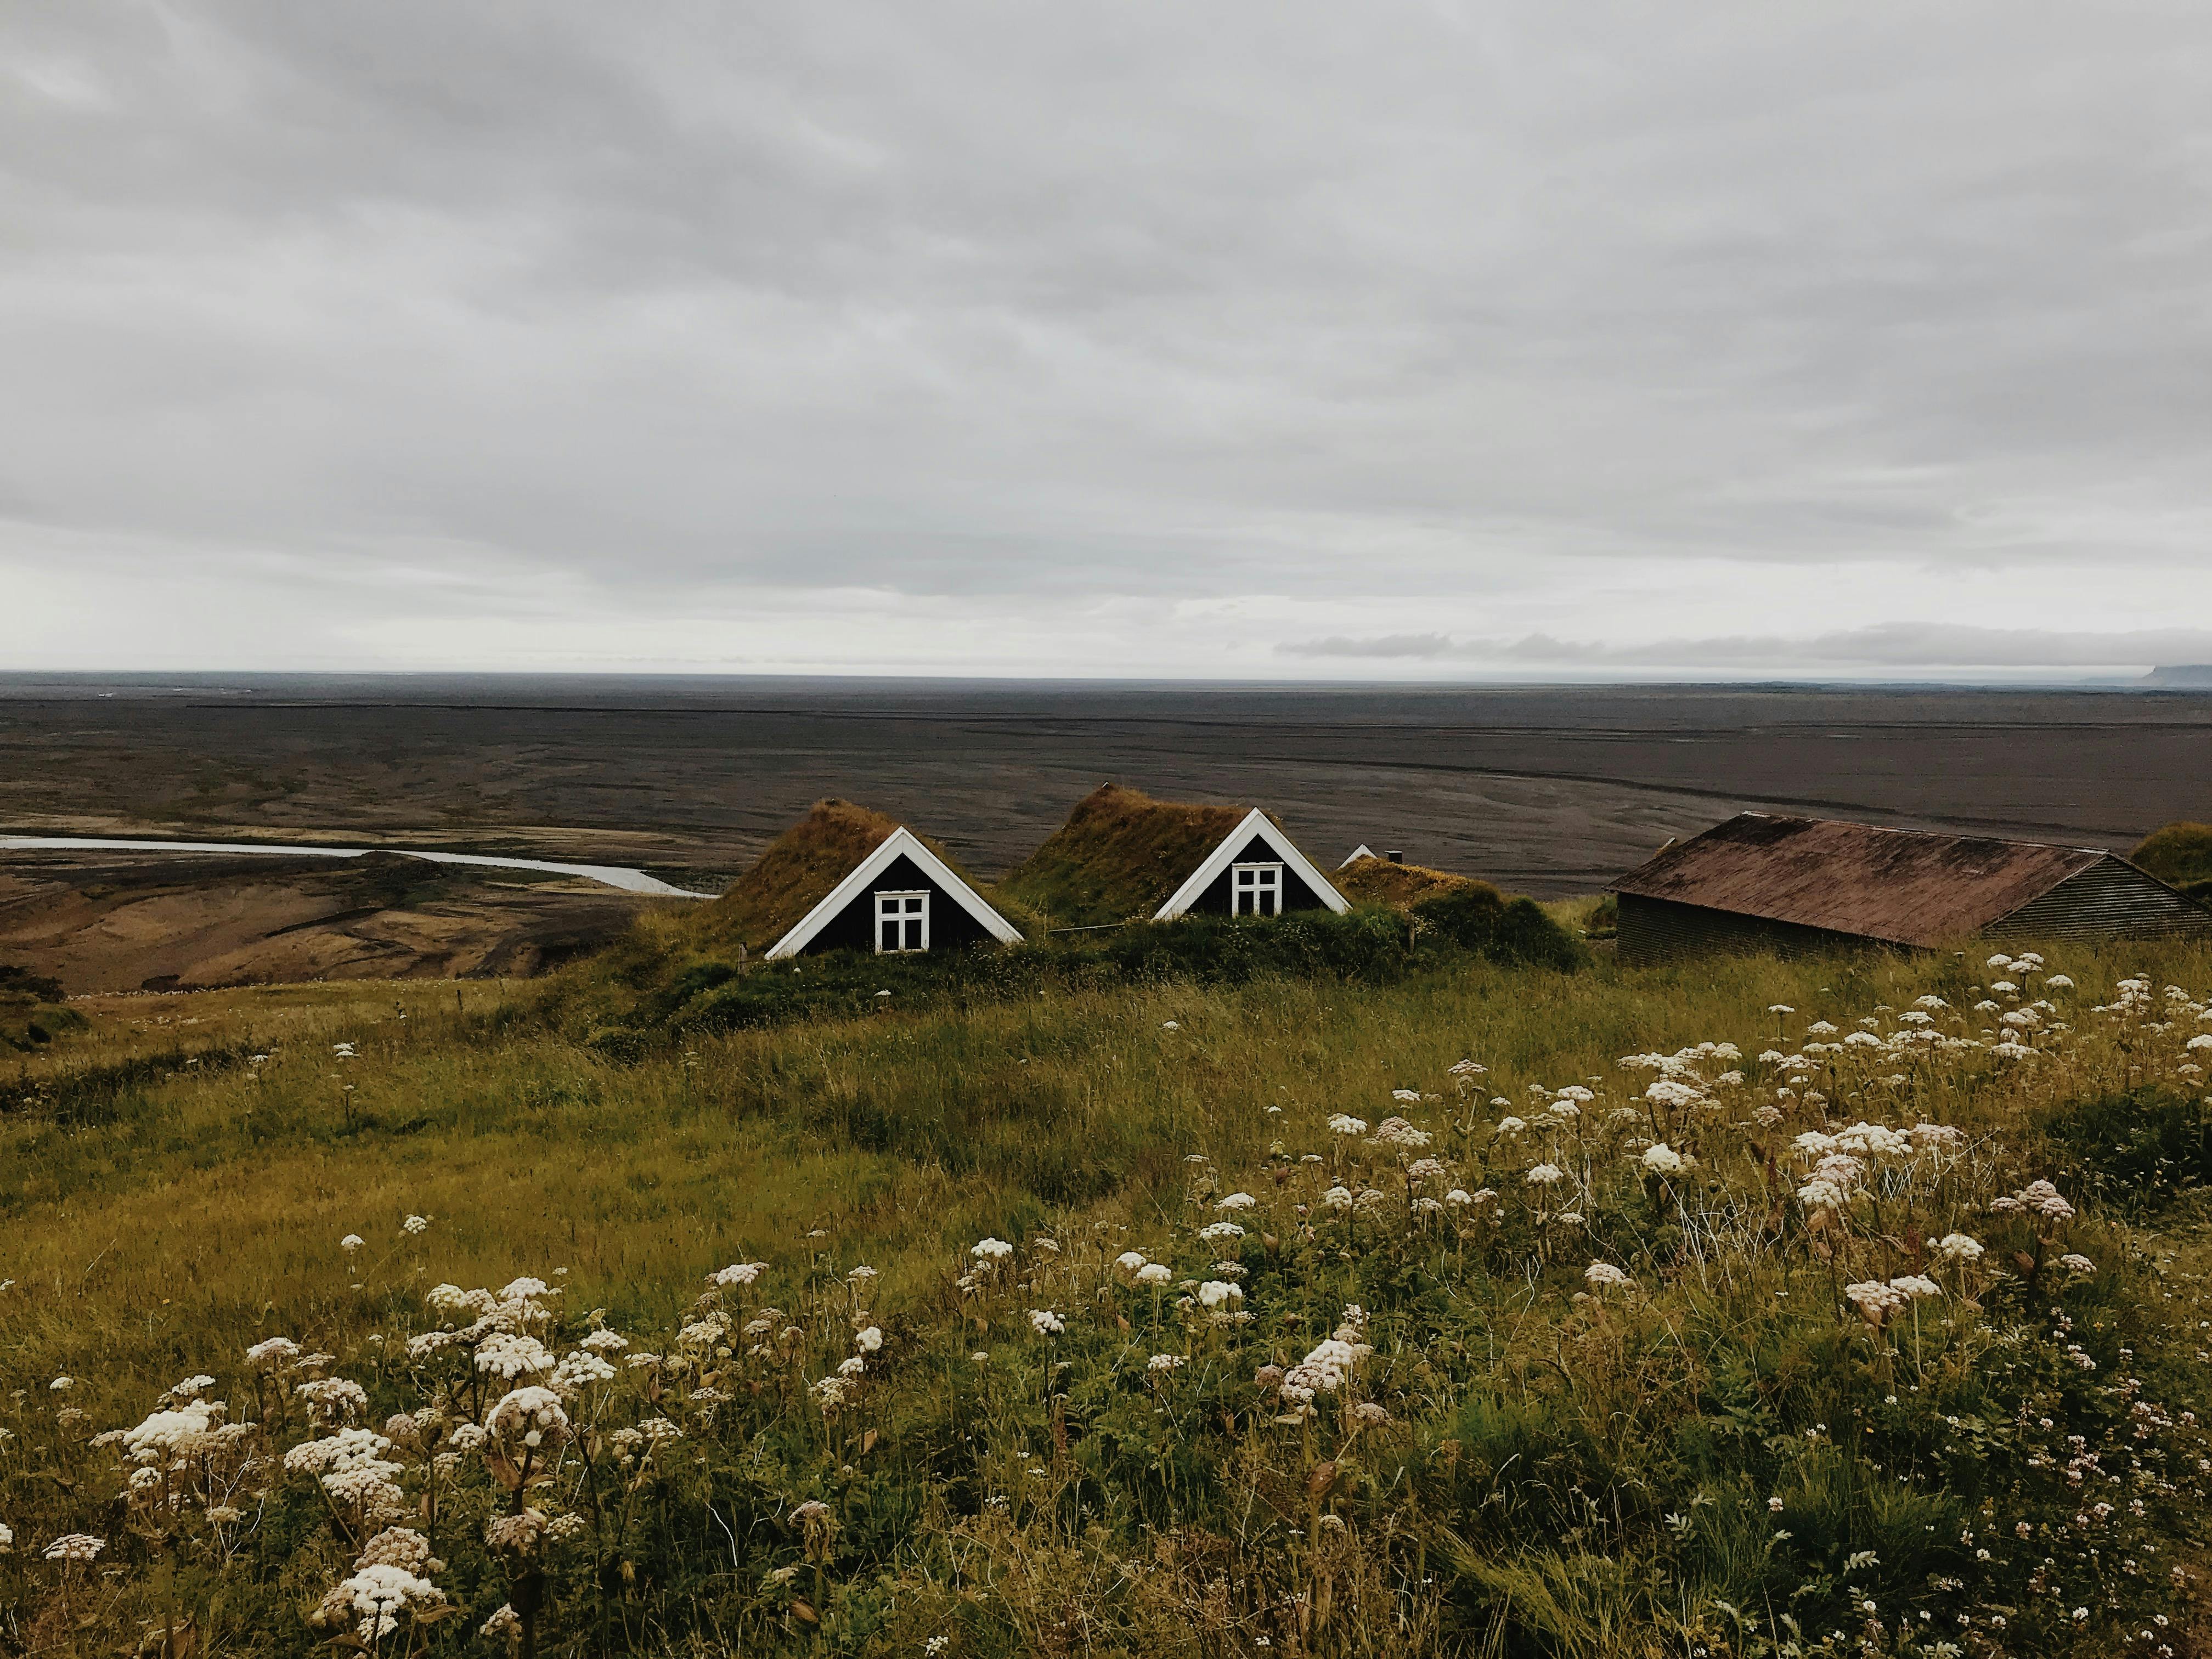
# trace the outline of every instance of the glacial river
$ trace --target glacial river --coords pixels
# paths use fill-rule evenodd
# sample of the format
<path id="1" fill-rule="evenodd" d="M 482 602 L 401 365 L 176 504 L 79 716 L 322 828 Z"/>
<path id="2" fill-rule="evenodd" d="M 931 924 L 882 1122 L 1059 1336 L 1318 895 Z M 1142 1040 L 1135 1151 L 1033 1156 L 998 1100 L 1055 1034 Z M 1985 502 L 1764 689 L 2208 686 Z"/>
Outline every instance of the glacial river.
<path id="1" fill-rule="evenodd" d="M 629 892 L 650 896 L 702 899 L 716 896 L 678 888 L 635 868 L 549 861 L 519 858 L 417 850 L 403 848 L 345 848 L 263 843 L 226 843 L 151 840 L 0 835 L 0 849 L 82 849 L 354 859 L 375 852 L 386 852 L 442 864 L 526 870 L 577 876 Z"/>

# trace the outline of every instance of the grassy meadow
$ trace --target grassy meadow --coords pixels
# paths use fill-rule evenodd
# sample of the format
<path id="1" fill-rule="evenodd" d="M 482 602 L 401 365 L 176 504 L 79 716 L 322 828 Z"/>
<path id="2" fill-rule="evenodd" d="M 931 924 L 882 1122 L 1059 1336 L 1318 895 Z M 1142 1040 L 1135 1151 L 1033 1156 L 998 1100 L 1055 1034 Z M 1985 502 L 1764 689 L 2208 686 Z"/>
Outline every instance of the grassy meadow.
<path id="1" fill-rule="evenodd" d="M 613 1056 L 559 1014 L 562 987 L 364 984 L 80 1000 L 88 1025 L 0 1070 L 0 1653 L 537 1653 L 1809 1655 L 2196 1654 L 2212 1449 L 2203 1430 L 2206 1302 L 2197 1189 L 2212 1177 L 2207 950 L 2059 947 L 2014 969 L 1970 955 L 1553 971 L 1466 961 L 1387 985 L 1287 977 L 1080 988 L 673 1036 Z"/>

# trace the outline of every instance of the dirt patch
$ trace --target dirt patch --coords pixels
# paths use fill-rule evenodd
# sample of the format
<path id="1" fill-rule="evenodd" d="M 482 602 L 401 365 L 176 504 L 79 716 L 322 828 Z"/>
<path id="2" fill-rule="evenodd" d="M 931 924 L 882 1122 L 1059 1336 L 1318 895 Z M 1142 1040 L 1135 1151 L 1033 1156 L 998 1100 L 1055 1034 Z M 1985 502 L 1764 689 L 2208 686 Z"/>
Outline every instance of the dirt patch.
<path id="1" fill-rule="evenodd" d="M 0 959 L 58 979 L 72 993 L 207 988 L 302 981 L 532 975 L 620 936 L 643 907 L 664 903 L 562 878 L 536 883 L 381 854 L 341 864 L 210 855 L 16 852 L 0 868 Z"/>

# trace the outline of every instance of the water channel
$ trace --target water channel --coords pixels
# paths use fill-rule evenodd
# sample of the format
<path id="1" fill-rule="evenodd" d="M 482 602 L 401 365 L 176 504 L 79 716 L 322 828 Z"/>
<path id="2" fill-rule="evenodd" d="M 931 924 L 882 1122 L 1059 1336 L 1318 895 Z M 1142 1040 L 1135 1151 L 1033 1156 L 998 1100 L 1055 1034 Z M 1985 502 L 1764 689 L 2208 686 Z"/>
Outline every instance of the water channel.
<path id="1" fill-rule="evenodd" d="M 681 889 L 635 868 L 540 860 L 521 858 L 418 850 L 397 847 L 325 847 L 253 842 L 238 843 L 9 835 L 0 833 L 0 851 L 13 849 L 111 850 L 210 854 L 241 854 L 345 859 L 386 852 L 442 864 L 526 870 L 577 876 L 634 894 L 705 900 L 716 895 Z"/>

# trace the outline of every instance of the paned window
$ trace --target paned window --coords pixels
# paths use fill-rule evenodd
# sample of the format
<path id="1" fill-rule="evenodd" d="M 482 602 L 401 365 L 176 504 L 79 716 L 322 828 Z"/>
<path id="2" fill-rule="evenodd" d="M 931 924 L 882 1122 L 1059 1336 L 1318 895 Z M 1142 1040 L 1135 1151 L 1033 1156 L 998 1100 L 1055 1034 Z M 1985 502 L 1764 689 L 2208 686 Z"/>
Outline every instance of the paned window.
<path id="1" fill-rule="evenodd" d="M 875 894 L 877 951 L 880 953 L 925 952 L 929 947 L 929 891 L 880 891 Z"/>
<path id="2" fill-rule="evenodd" d="M 1279 863 L 1246 863 L 1231 865 L 1232 915 L 1249 915 L 1272 916 L 1280 915 L 1284 866 Z"/>

